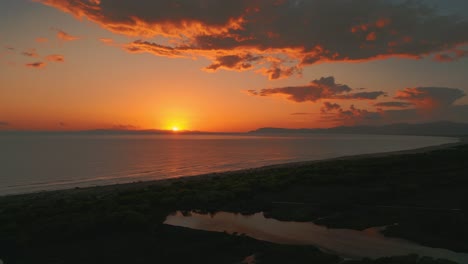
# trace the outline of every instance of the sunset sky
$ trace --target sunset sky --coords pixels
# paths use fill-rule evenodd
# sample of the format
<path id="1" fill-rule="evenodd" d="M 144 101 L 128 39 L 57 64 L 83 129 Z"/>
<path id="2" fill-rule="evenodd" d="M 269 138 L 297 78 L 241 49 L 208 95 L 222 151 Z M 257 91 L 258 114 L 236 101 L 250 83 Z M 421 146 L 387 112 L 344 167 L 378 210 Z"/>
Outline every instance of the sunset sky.
<path id="1" fill-rule="evenodd" d="M 345 125 L 377 125 L 400 122 L 416 123 L 441 120 L 468 122 L 468 0 L 427 0 L 410 2 L 399 0 L 160 0 L 1 0 L 0 5 L 0 130 L 77 130 L 102 128 L 123 129 L 179 129 L 213 131 L 246 131 L 262 127 L 312 128 Z"/>

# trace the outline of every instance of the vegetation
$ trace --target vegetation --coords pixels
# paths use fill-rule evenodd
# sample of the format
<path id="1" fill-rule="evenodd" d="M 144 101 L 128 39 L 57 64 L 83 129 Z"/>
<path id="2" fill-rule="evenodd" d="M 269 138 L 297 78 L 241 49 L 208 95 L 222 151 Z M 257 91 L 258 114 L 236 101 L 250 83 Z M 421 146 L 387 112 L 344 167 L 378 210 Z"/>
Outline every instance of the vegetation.
<path id="1" fill-rule="evenodd" d="M 331 227 L 362 229 L 373 226 L 392 225 L 385 231 L 385 235 L 401 237 L 429 246 L 446 248 L 468 253 L 468 198 L 466 191 L 468 184 L 468 146 L 464 145 L 425 153 L 397 155 L 384 157 L 344 159 L 247 170 L 204 177 L 163 182 L 145 183 L 0 197 L 0 258 L 6 263 L 167 263 L 239 263 L 248 256 L 254 256 L 258 263 L 416 263 L 452 263 L 445 261 L 411 256 L 373 260 L 348 261 L 342 262 L 338 257 L 323 253 L 312 247 L 277 245 L 240 236 L 191 230 L 163 225 L 166 215 L 177 210 L 197 210 L 203 212 L 227 211 L 245 213 L 264 212 L 267 216 L 282 220 L 311 221 Z"/>

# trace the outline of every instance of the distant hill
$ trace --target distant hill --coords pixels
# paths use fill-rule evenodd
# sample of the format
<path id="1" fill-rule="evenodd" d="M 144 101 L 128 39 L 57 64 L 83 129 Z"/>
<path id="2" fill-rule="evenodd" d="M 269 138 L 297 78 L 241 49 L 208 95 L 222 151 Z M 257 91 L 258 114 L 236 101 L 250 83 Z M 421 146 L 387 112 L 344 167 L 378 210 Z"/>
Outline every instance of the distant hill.
<path id="1" fill-rule="evenodd" d="M 359 134 L 374 134 L 397 135 L 416 135 L 439 136 L 464 136 L 468 135 L 468 123 L 457 123 L 445 121 L 438 122 L 417 124 L 400 123 L 380 126 L 341 126 L 330 128 L 320 129 L 322 128 L 314 129 L 304 129 L 306 128 L 298 129 L 276 128 L 269 127 L 261 128 L 248 133 L 257 134 L 278 134 L 285 133 L 283 134 L 300 133 L 322 133 Z"/>

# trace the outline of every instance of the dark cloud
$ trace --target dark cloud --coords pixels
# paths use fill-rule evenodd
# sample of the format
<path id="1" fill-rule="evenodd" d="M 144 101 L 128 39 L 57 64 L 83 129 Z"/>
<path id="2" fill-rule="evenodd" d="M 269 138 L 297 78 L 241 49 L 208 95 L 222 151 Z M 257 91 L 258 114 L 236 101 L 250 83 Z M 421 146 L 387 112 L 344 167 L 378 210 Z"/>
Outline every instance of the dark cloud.
<path id="1" fill-rule="evenodd" d="M 306 1 L 294 0 L 240 0 L 236 1 L 196 0 L 175 1 L 171 0 L 150 1 L 144 0 L 36 0 L 78 17 L 85 17 L 107 29 L 116 33 L 145 38 L 162 37 L 170 41 L 170 46 L 142 41 L 130 43 L 126 48 L 130 52 L 149 52 L 159 56 L 172 56 L 176 54 L 185 57 L 202 56 L 213 60 L 208 69 L 255 69 L 273 79 L 281 78 L 300 73 L 300 68 L 306 65 L 324 62 L 345 61 L 362 61 L 392 57 L 420 58 L 457 50 L 468 42 L 468 20 L 453 15 L 439 13 L 418 1 L 352 0 L 310 0 Z M 58 37 L 65 40 L 78 39 L 59 30 Z M 448 61 L 449 55 L 440 55 L 443 61 Z M 252 56 L 261 58 L 251 61 Z"/>
<path id="2" fill-rule="evenodd" d="M 21 54 L 28 57 L 39 57 L 39 55 L 35 49 L 30 49 L 30 50 L 22 52 Z"/>
<path id="3" fill-rule="evenodd" d="M 48 61 L 55 62 L 64 62 L 65 60 L 64 56 L 62 55 L 57 54 L 54 54 L 46 56 L 46 60 Z"/>
<path id="4" fill-rule="evenodd" d="M 262 69 L 261 72 L 265 75 L 267 75 L 270 80 L 273 80 L 286 78 L 291 76 L 295 74 L 299 74 L 303 73 L 301 68 L 296 66 L 288 67 L 282 65 L 278 63 L 272 63 L 272 64 L 269 69 Z"/>
<path id="5" fill-rule="evenodd" d="M 408 88 L 398 91 L 394 99 L 404 100 L 413 104 L 419 108 L 432 109 L 445 108 L 453 104 L 457 100 L 465 96 L 466 95 L 463 90 L 458 89 L 454 88 L 436 87 L 419 87 L 415 88 Z"/>
<path id="6" fill-rule="evenodd" d="M 42 68 L 46 66 L 46 63 L 44 62 L 32 62 L 34 63 L 29 63 L 25 65 L 26 67 L 37 68 Z"/>
<path id="7" fill-rule="evenodd" d="M 327 102 L 324 102 L 323 107 L 322 105 L 321 111 L 322 113 L 326 113 L 336 110 L 340 110 L 341 108 L 341 106 L 339 104 Z"/>
<path id="8" fill-rule="evenodd" d="M 302 86 L 294 86 L 275 88 L 262 89 L 260 92 L 251 92 L 252 95 L 268 96 L 276 94 L 280 94 L 287 95 L 287 99 L 297 102 L 304 102 L 309 101 L 314 102 L 321 99 L 327 99 L 334 98 L 336 95 L 351 91 L 352 90 L 349 86 L 335 83 L 334 77 L 323 77 L 320 79 L 311 81 L 308 85 Z"/>
<path id="9" fill-rule="evenodd" d="M 323 77 L 320 79 L 312 81 L 307 85 L 303 86 L 293 86 L 263 89 L 259 91 L 253 90 L 248 90 L 247 92 L 252 95 L 267 96 L 278 94 L 287 95 L 287 99 L 297 102 L 304 102 L 308 101 L 313 102 L 323 99 L 363 99 L 372 100 L 386 93 L 380 91 L 374 92 L 366 92 L 350 93 L 353 89 L 346 85 L 335 83 L 335 78 L 331 76 L 329 77 Z"/>
<path id="10" fill-rule="evenodd" d="M 124 46 L 124 47 L 128 52 L 135 53 L 151 52 L 154 55 L 168 57 L 183 57 L 182 52 L 174 48 L 168 46 L 156 44 L 157 43 L 150 43 L 152 42 L 138 40 Z"/>
<path id="11" fill-rule="evenodd" d="M 5 127 L 10 125 L 10 123 L 5 121 L 0 121 L 0 127 Z"/>
<path id="12" fill-rule="evenodd" d="M 374 112 L 363 109 L 356 108 L 353 104 L 347 109 L 343 109 L 339 104 L 333 103 L 325 102 L 321 109 L 323 121 L 331 122 L 337 125 L 356 125 L 371 124 L 376 122 L 380 122 L 383 116 L 381 112 Z"/>
<path id="13" fill-rule="evenodd" d="M 238 70 L 244 70 L 252 68 L 252 62 L 258 61 L 259 60 L 263 58 L 260 56 L 253 56 L 250 54 L 246 54 L 244 55 L 232 55 L 220 56 L 216 57 L 215 62 L 204 69 L 208 70 L 212 70 L 214 71 L 220 68 L 224 68 Z"/>
<path id="14" fill-rule="evenodd" d="M 390 102 L 381 102 L 374 104 L 374 106 L 379 107 L 397 108 L 404 108 L 408 107 L 413 106 L 413 104 L 408 102 L 388 101 Z"/>
<path id="15" fill-rule="evenodd" d="M 60 122 L 57 124 L 61 127 L 65 127 L 68 125 L 66 123 L 61 121 L 62 122 Z"/>
<path id="16" fill-rule="evenodd" d="M 374 100 L 381 96 L 387 95 L 386 94 L 386 93 L 382 91 L 375 91 L 371 92 L 365 92 L 351 93 L 343 95 L 337 96 L 336 99 L 350 99 L 369 100 Z"/>

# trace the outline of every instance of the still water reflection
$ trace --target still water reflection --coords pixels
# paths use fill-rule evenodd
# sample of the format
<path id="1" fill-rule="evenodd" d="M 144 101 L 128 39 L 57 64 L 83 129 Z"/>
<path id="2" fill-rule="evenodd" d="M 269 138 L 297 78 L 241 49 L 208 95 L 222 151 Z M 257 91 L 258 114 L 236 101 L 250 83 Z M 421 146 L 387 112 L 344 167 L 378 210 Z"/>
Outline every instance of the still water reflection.
<path id="1" fill-rule="evenodd" d="M 170 225 L 185 227 L 199 230 L 234 233 L 235 232 L 249 236 L 256 239 L 283 244 L 312 245 L 320 248 L 325 251 L 331 252 L 345 257 L 356 258 L 361 258 L 366 257 L 373 258 L 402 255 L 415 254 L 437 258 L 443 258 L 462 263 L 468 263 L 468 253 L 458 253 L 444 249 L 432 248 L 423 246 L 401 239 L 384 237 L 379 231 L 379 228 L 372 228 L 361 231 L 346 229 L 331 229 L 317 225 L 311 222 L 286 222 L 264 217 L 264 213 L 258 213 L 247 216 L 239 214 L 220 212 L 213 215 L 206 215 L 193 212 L 188 215 L 184 215 L 180 212 L 168 216 L 164 223 Z"/>

